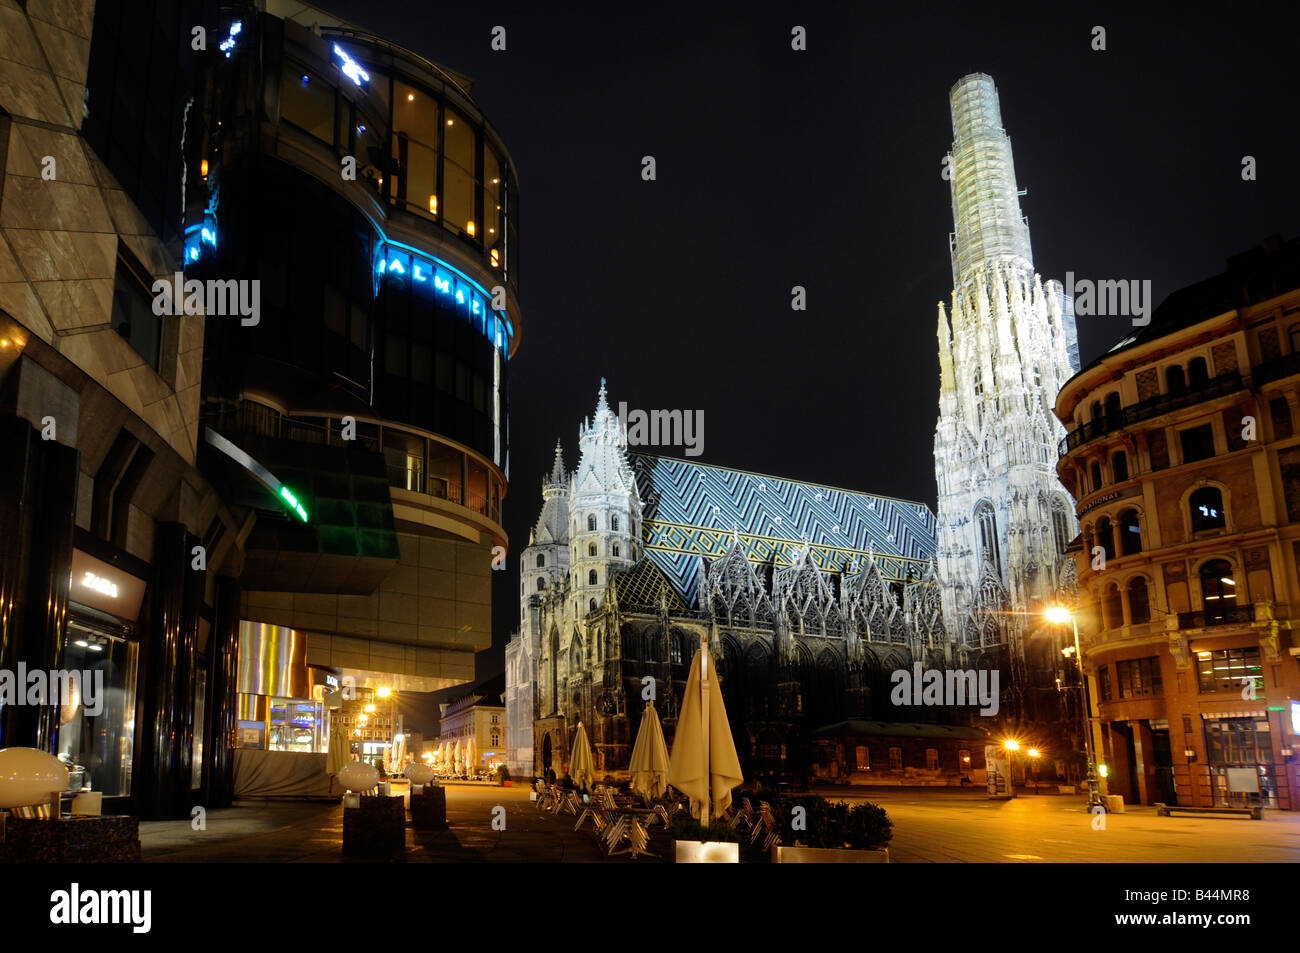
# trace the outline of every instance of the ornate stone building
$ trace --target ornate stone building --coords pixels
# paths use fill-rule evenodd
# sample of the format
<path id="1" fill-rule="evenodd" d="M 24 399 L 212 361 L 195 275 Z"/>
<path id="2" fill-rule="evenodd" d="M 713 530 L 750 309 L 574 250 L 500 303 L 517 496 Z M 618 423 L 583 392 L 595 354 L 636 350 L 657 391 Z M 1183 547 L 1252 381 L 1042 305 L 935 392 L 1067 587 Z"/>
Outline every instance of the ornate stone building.
<path id="1" fill-rule="evenodd" d="M 670 738 L 692 655 L 706 636 L 721 677 L 733 731 L 747 774 L 803 770 L 806 749 L 798 740 L 817 729 L 848 718 L 919 721 L 962 718 L 960 711 L 909 708 L 904 719 L 889 701 L 890 673 L 921 661 L 927 667 L 981 668 L 986 656 L 979 643 L 958 644 L 945 624 L 934 564 L 934 516 L 921 504 L 627 451 L 626 433 L 610 408 L 603 382 L 594 416 L 580 427 L 578 466 L 568 473 L 558 446 L 552 471 L 542 482 L 543 507 L 521 559 L 521 629 L 507 647 L 508 762 L 514 771 L 562 770 L 578 720 L 589 728 L 598 771 L 614 774 L 626 768 L 649 684 Z"/>
<path id="2" fill-rule="evenodd" d="M 1059 657 L 1043 646 L 1026 644 L 1034 612 L 1074 586 L 1072 562 L 1064 554 L 1078 531 L 1072 501 L 1058 481 L 1054 467 L 1063 430 L 1053 411 L 1057 392 L 1079 365 L 1072 304 L 1057 281 L 1044 284 L 1034 269 L 1027 222 L 1021 214 L 1010 144 L 1002 125 L 997 92 L 991 77 L 977 73 L 961 78 L 949 95 L 955 141 L 948 161 L 955 227 L 950 239 L 954 283 L 950 307 L 938 304 L 938 337 L 941 379 L 935 453 L 938 502 L 937 554 L 945 623 L 968 645 L 1009 644 L 1010 671 L 1020 717 L 1035 717 L 1025 706 L 1031 685 L 1053 684 Z M 1005 625 L 988 624 L 995 606 L 1012 610 Z"/>

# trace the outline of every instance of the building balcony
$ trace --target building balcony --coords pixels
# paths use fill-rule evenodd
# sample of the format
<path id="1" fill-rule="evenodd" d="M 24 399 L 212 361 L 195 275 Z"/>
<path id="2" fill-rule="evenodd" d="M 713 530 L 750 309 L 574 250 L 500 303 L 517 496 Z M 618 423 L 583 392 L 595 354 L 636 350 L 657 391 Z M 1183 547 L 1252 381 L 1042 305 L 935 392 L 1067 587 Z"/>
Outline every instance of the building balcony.
<path id="1" fill-rule="evenodd" d="M 1292 352 L 1254 366 L 1252 370 L 1252 377 L 1256 386 L 1261 385 L 1300 373 L 1300 352 Z"/>
<path id="2" fill-rule="evenodd" d="M 1069 432 L 1059 445 L 1058 449 L 1061 456 L 1107 434 L 1123 430 L 1137 423 L 1155 418 L 1173 411 L 1237 392 L 1244 387 L 1240 371 L 1232 371 L 1190 386 L 1179 392 L 1160 395 L 1107 414 L 1099 419 L 1090 421 Z"/>
<path id="3" fill-rule="evenodd" d="M 1196 629 L 1225 625 L 1249 624 L 1255 621 L 1254 606 L 1250 604 L 1207 610 L 1177 614 L 1179 630 Z"/>

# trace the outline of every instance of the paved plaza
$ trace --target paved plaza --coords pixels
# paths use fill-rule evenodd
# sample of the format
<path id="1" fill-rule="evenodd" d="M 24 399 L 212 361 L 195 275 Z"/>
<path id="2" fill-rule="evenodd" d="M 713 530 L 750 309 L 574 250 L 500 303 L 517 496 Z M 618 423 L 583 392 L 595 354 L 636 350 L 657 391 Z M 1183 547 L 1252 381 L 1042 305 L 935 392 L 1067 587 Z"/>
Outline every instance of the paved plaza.
<path id="1" fill-rule="evenodd" d="M 1024 796 L 1008 801 L 989 800 L 980 793 L 926 789 L 876 789 L 851 792 L 828 789 L 821 792 L 834 799 L 874 801 L 886 809 L 895 827 L 890 860 L 905 863 L 936 862 L 1300 862 L 1300 814 L 1266 811 L 1263 821 L 1205 817 L 1157 817 L 1152 807 L 1128 807 L 1125 813 L 1105 815 L 1105 830 L 1094 830 L 1082 796 Z M 405 862 L 629 862 L 626 857 L 605 858 L 589 826 L 575 833 L 573 816 L 541 814 L 529 800 L 527 788 L 453 783 L 446 785 L 449 830 L 436 832 L 407 831 Z M 206 831 L 194 831 L 189 820 L 141 823 L 143 859 L 147 862 L 341 862 L 342 805 L 317 802 L 242 802 L 233 808 L 208 812 Z M 649 848 L 661 856 L 636 860 L 642 864 L 670 861 L 671 843 L 665 832 L 654 830 Z M 493 808 L 505 807 L 505 830 L 492 829 Z"/>

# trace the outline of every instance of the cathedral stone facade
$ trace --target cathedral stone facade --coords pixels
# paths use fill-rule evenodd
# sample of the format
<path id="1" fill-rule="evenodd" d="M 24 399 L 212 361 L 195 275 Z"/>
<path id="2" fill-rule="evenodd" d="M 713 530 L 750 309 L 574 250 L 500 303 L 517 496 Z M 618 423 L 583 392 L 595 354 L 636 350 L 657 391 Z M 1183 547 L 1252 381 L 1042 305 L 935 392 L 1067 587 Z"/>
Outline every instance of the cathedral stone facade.
<path id="1" fill-rule="evenodd" d="M 507 648 L 508 759 L 512 770 L 525 775 L 563 767 L 579 720 L 588 728 L 598 771 L 615 776 L 626 770 L 645 699 L 652 692 L 670 739 L 694 650 L 707 637 L 726 696 L 730 720 L 747 774 L 802 771 L 807 753 L 798 740 L 814 730 L 848 719 L 963 722 L 963 713 L 933 708 L 896 709 L 890 702 L 890 673 L 921 662 L 928 668 L 985 666 L 985 650 L 979 641 L 963 642 L 946 626 L 934 560 L 935 521 L 928 506 L 656 456 L 628 453 L 624 427 L 610 408 L 603 381 L 594 416 L 580 427 L 578 467 L 567 472 L 560 446 L 542 488 L 543 507 L 521 558 L 521 627 Z"/>
<path id="2" fill-rule="evenodd" d="M 949 95 L 955 142 L 948 162 L 954 224 L 950 241 L 954 286 L 949 307 L 938 304 L 938 339 L 941 377 L 935 452 L 938 506 L 937 553 L 945 620 L 950 627 L 988 631 L 963 637 L 987 645 L 990 639 L 1007 646 L 1013 685 L 1021 695 L 1045 677 L 1054 687 L 1059 658 L 1045 640 L 1027 643 L 1041 608 L 1075 589 L 1073 561 L 1064 554 L 1079 531 L 1072 501 L 1058 481 L 1055 465 L 1064 430 L 1054 413 L 1056 394 L 1079 367 L 1072 303 L 1058 282 L 1043 283 L 1033 266 L 1028 226 L 1021 213 L 1009 138 L 1003 129 L 997 91 L 990 76 L 972 73 L 959 81 Z"/>

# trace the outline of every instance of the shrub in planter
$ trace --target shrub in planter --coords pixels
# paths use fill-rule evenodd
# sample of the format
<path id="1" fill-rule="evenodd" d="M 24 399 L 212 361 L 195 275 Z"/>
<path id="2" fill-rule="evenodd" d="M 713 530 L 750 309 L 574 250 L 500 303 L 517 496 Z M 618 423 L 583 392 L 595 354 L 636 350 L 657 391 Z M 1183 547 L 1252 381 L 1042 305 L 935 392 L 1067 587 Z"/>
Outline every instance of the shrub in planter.
<path id="1" fill-rule="evenodd" d="M 888 818 L 885 810 L 876 804 L 863 803 L 852 806 L 848 812 L 845 828 L 845 836 L 848 846 L 855 849 L 876 849 L 888 843 L 892 837 L 892 822 Z"/>
<path id="2" fill-rule="evenodd" d="M 506 766 L 504 764 L 498 766 L 497 773 L 498 780 L 504 785 L 504 784 L 512 779 Z"/>
<path id="3" fill-rule="evenodd" d="M 833 803 L 818 795 L 799 795 L 781 799 L 772 806 L 781 826 L 781 841 L 788 845 L 801 844 L 808 847 L 831 848 L 873 849 L 888 843 L 892 835 L 892 823 L 888 819 L 885 811 L 877 805 L 866 803 L 852 806 L 842 803 Z M 803 808 L 802 819 L 796 828 L 796 808 Z"/>
<path id="4" fill-rule="evenodd" d="M 715 821 L 706 826 L 701 825 L 697 819 L 679 815 L 673 819 L 671 830 L 673 839 L 712 842 L 740 843 L 741 839 L 739 833 L 724 822 Z"/>

